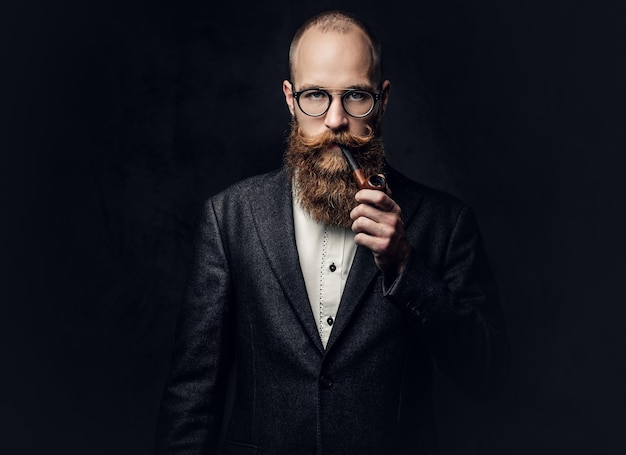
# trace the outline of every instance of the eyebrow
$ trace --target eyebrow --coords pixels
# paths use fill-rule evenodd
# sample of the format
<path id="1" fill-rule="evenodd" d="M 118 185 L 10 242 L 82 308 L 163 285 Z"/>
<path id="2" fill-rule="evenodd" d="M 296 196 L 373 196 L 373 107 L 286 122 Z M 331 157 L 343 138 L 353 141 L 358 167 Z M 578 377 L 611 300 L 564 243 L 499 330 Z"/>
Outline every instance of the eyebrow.
<path id="1" fill-rule="evenodd" d="M 303 91 L 313 89 L 317 89 L 329 91 L 337 90 L 342 91 L 358 90 L 371 91 L 376 91 L 371 86 L 362 84 L 353 85 L 349 87 L 345 88 L 336 88 L 326 87 L 309 84 L 301 87 L 299 91 Z"/>

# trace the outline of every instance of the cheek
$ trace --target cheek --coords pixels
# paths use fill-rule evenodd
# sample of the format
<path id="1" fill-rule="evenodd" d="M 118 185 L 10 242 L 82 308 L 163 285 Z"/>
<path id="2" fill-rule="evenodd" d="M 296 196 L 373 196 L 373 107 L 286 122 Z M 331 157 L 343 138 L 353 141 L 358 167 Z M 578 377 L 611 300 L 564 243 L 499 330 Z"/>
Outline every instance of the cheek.
<path id="1" fill-rule="evenodd" d="M 324 126 L 323 117 L 313 117 L 307 116 L 301 113 L 297 113 L 296 118 L 301 132 L 306 136 L 314 136 L 320 134 L 324 132 Z"/>
<path id="2" fill-rule="evenodd" d="M 364 136 L 368 134 L 369 132 L 368 124 L 372 123 L 362 120 L 355 120 L 350 126 L 350 131 L 352 134 Z"/>

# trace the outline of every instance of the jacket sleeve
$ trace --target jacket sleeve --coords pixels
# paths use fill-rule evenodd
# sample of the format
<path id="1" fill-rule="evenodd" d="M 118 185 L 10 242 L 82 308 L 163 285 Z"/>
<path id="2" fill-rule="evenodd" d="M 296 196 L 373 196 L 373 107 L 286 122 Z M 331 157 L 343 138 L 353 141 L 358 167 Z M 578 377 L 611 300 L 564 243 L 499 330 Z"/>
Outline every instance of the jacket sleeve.
<path id="1" fill-rule="evenodd" d="M 213 206 L 210 200 L 205 206 L 197 228 L 194 246 L 194 255 L 188 283 L 177 323 L 169 377 L 165 386 L 158 419 L 155 454 L 207 455 L 216 453 L 219 435 L 233 350 L 232 345 L 232 296 L 227 259 Z"/>
<path id="2" fill-rule="evenodd" d="M 405 311 L 426 345 L 436 366 L 464 391 L 476 397 L 486 397 L 500 388 L 508 379 L 508 341 L 496 284 L 487 260 L 478 226 L 470 209 L 464 207 L 459 213 L 443 255 L 443 263 L 437 267 L 426 265 L 418 250 L 413 249 L 404 271 L 384 292 L 386 296 Z"/>

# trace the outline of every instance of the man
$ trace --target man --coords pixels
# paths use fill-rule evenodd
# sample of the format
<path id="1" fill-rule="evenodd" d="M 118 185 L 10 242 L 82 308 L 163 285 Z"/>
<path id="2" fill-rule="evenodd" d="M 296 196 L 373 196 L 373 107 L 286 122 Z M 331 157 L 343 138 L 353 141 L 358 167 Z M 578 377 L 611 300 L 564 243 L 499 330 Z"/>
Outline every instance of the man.
<path id="1" fill-rule="evenodd" d="M 454 198 L 411 181 L 387 165 L 381 138 L 381 120 L 389 99 L 390 82 L 382 78 L 380 44 L 368 27 L 350 14 L 329 11 L 311 19 L 296 32 L 290 50 L 290 79 L 283 82 L 283 90 L 293 121 L 283 169 L 243 181 L 207 200 L 199 227 L 192 274 L 179 321 L 170 377 L 163 398 L 157 438 L 158 454 L 216 454 L 230 372 L 235 363 L 234 399 L 221 453 L 226 454 L 431 454 L 437 452 L 432 403 L 432 375 L 435 365 L 464 390 L 484 396 L 502 382 L 507 372 L 505 331 L 500 308 L 472 211 Z M 357 188 L 339 145 L 350 149 L 366 175 L 386 175 L 390 192 Z"/>

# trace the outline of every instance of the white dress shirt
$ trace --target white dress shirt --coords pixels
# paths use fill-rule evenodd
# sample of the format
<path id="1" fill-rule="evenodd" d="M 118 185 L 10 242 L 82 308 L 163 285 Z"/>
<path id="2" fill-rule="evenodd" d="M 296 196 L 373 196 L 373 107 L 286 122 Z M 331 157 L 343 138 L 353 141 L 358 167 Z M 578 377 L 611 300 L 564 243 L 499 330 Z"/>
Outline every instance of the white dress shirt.
<path id="1" fill-rule="evenodd" d="M 333 226 L 326 226 L 314 220 L 304 212 L 297 201 L 297 196 L 293 196 L 293 205 L 295 236 L 301 269 L 304 277 L 307 292 L 313 315 L 324 347 L 326 347 L 334 322 L 345 285 L 356 250 L 357 246 L 354 242 L 354 233 L 350 229 Z"/>

